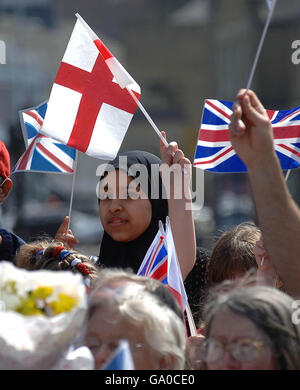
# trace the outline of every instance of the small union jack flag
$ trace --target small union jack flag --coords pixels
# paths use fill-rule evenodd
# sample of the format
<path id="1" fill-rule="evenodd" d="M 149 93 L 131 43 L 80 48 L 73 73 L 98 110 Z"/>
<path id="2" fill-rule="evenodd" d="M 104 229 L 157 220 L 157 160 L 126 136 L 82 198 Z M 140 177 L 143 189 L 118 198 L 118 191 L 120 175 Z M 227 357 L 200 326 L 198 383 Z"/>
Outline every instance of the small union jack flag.
<path id="1" fill-rule="evenodd" d="M 47 102 L 45 102 L 36 107 L 19 111 L 22 130 L 26 148 L 25 153 L 20 158 L 14 167 L 13 172 L 29 171 L 58 173 L 73 173 L 76 155 L 76 150 L 72 148 L 39 133 L 43 123 L 47 108 Z"/>
<path id="2" fill-rule="evenodd" d="M 229 125 L 232 112 L 233 102 L 210 99 L 206 99 L 205 101 L 197 145 L 193 165 L 199 168 L 216 172 L 240 172 L 247 171 L 246 166 L 237 155 L 232 146 L 229 136 Z M 283 170 L 292 169 L 299 167 L 300 159 L 300 107 L 288 110 L 266 110 L 272 124 L 274 136 L 274 146 L 282 168 Z"/>
<path id="3" fill-rule="evenodd" d="M 137 275 L 150 277 L 154 279 L 158 280 L 164 284 L 167 284 L 168 257 L 167 250 L 164 243 L 164 236 L 162 236 L 159 230 L 143 261 Z"/>
<path id="4" fill-rule="evenodd" d="M 185 310 L 187 303 L 187 297 L 182 278 L 180 267 L 179 265 L 169 219 L 167 216 L 166 221 L 166 225 L 165 230 L 160 220 L 159 229 L 143 260 L 137 274 L 143 276 L 147 276 L 160 281 L 168 288 L 179 303 L 183 311 Z"/>

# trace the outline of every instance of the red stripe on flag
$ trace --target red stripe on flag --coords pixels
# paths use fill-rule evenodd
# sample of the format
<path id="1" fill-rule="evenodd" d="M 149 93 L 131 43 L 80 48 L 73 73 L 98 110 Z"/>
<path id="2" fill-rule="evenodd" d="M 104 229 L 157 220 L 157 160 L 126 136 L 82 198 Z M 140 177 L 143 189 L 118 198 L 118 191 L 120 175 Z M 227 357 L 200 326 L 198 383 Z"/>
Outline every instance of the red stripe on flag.
<path id="1" fill-rule="evenodd" d="M 102 42 L 100 39 L 96 39 L 98 40 L 94 40 L 94 43 L 98 49 L 102 56 L 104 60 L 106 60 L 113 57 L 112 53 L 109 50 Z"/>
<path id="2" fill-rule="evenodd" d="M 300 157 L 300 153 L 284 144 L 279 144 L 277 145 L 289 151 L 293 154 L 294 154 L 299 157 Z"/>
<path id="3" fill-rule="evenodd" d="M 54 162 L 61 168 L 65 171 L 71 173 L 74 171 L 71 168 L 65 164 L 60 160 L 53 154 L 48 150 L 40 143 L 37 145 L 37 149 L 39 149 L 48 157 Z"/>
<path id="4" fill-rule="evenodd" d="M 160 265 L 151 276 L 151 278 L 158 280 L 162 282 L 167 276 L 167 268 L 168 262 L 167 264 L 167 259 L 166 259 L 163 264 Z"/>
<path id="5" fill-rule="evenodd" d="M 149 262 L 147 269 L 145 273 L 145 275 L 148 275 L 149 271 L 151 268 L 156 256 L 158 251 L 160 250 L 162 242 L 162 240 L 161 240 L 155 250 Z"/>
<path id="6" fill-rule="evenodd" d="M 99 112 L 103 103 L 110 105 L 133 115 L 135 113 L 137 106 L 127 90 L 120 87 L 118 83 L 112 82 L 113 76 L 106 64 L 102 56 L 99 54 L 96 60 L 93 68 L 91 72 L 85 71 L 77 67 L 62 62 L 57 75 L 55 82 L 60 85 L 69 88 L 82 94 L 77 114 L 71 134 L 67 144 L 85 153 L 88 148 Z"/>
<path id="7" fill-rule="evenodd" d="M 30 116 L 36 120 L 41 127 L 43 125 L 43 121 L 39 115 L 33 111 L 27 111 L 23 113 L 28 114 L 26 115 Z"/>
<path id="8" fill-rule="evenodd" d="M 90 72 L 86 71 L 74 66 L 64 62 L 61 62 L 56 78 L 54 82 L 55 83 L 80 93 L 83 93 L 88 81 L 88 79 L 90 76 Z"/>
<path id="9" fill-rule="evenodd" d="M 275 111 L 275 110 L 266 110 L 268 116 L 271 121 L 274 115 Z"/>
<path id="10" fill-rule="evenodd" d="M 230 115 L 229 115 L 224 111 L 212 103 L 212 102 L 208 100 L 204 101 L 210 106 L 220 113 L 228 119 L 230 119 Z"/>
<path id="11" fill-rule="evenodd" d="M 201 127 L 200 132 L 199 140 L 210 142 L 228 142 L 230 141 L 229 134 L 229 129 L 219 130 L 202 129 Z"/>
<path id="12" fill-rule="evenodd" d="M 221 157 L 222 157 L 226 154 L 230 152 L 233 148 L 231 146 L 229 149 L 220 154 L 216 157 L 210 160 L 206 160 L 201 162 L 197 162 L 193 164 L 195 165 L 206 164 L 211 163 L 217 160 Z"/>
<path id="13" fill-rule="evenodd" d="M 293 126 L 289 125 L 291 126 L 275 127 L 273 127 L 274 137 L 274 139 L 295 138 L 300 138 L 300 127 L 299 125 Z"/>
<path id="14" fill-rule="evenodd" d="M 200 131 L 199 141 L 216 142 L 230 142 L 229 133 L 229 129 L 219 130 L 209 129 L 205 129 L 201 128 Z M 274 139 L 296 138 L 300 138 L 300 125 L 293 126 L 289 126 L 273 127 Z"/>
<path id="15" fill-rule="evenodd" d="M 45 137 L 45 136 L 39 134 L 33 139 L 30 145 L 25 152 L 22 160 L 18 168 L 18 170 L 25 170 L 27 165 L 30 154 L 35 145 L 38 140 L 39 139 Z"/>

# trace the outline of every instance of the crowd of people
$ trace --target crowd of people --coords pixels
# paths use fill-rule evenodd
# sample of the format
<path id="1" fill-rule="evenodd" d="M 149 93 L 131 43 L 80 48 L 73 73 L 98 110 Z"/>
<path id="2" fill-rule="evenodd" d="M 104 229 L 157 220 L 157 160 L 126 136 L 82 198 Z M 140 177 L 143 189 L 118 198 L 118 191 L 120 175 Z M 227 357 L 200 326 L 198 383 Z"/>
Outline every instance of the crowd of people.
<path id="1" fill-rule="evenodd" d="M 34 275 L 37 284 L 40 275 L 59 271 L 70 271 L 66 274 L 80 279 L 85 288 L 85 316 L 55 362 L 43 354 L 44 367 L 48 369 L 103 369 L 115 352 L 121 340 L 126 340 L 130 349 L 134 370 L 300 370 L 300 325 L 295 321 L 295 305 L 293 303 L 300 297 L 300 210 L 288 190 L 273 143 L 273 131 L 269 117 L 253 90 L 241 90 L 238 92 L 229 128 L 230 140 L 235 151 L 247 167 L 259 225 L 246 221 L 227 231 L 215 243 L 210 253 L 206 248 L 197 247 L 190 188 L 192 166 L 176 142 L 165 144 L 161 141 L 161 158 L 144 151 L 131 151 L 120 154 L 109 164 L 100 178 L 98 189 L 99 214 L 104 231 L 99 256 L 88 256 L 75 250 L 77 241 L 68 226 L 68 217 L 63 222 L 55 237 L 27 243 L 20 237 L 2 228 L 0 230 L 0 264 L 10 264 L 10 268 L 3 268 L 6 277 L 2 277 L 0 267 L 0 301 L 11 302 L 17 293 L 16 285 L 20 286 L 20 291 L 26 290 L 26 278 L 13 283 L 14 271 Z M 181 301 L 158 279 L 137 275 L 142 261 L 158 232 L 159 223 L 165 224 L 169 217 L 178 260 L 193 318 L 188 318 Z M 51 294 L 47 289 L 37 288 L 25 299 L 23 294 L 11 309 L 1 306 L 1 321 L 10 321 L 10 311 L 20 317 L 45 316 L 51 321 L 55 316 L 67 315 L 76 309 L 76 300 L 70 298 L 71 292 L 64 286 L 64 293 Z M 3 142 L 0 142 L 0 203 L 8 197 L 13 185 L 10 177 L 10 156 Z M 9 333 L 0 330 L 0 347 L 13 349 Z M 18 361 L 15 355 L 22 352 L 22 339 L 11 356 Z M 26 321 L 19 324 L 32 336 L 33 330 Z M 168 182 L 163 169 L 172 168 L 172 176 Z M 0 352 L 0 368 L 15 368 L 1 362 L 2 356 Z M 141 172 L 133 167 L 142 166 L 145 180 L 141 180 Z M 7 269 L 10 270 L 12 280 L 8 284 Z M 196 333 L 191 329 L 191 322 L 195 321 Z M 181 196 L 176 196 L 180 182 Z M 24 369 L 28 361 L 35 361 L 29 358 L 24 360 Z M 38 362 L 31 369 L 41 368 Z"/>

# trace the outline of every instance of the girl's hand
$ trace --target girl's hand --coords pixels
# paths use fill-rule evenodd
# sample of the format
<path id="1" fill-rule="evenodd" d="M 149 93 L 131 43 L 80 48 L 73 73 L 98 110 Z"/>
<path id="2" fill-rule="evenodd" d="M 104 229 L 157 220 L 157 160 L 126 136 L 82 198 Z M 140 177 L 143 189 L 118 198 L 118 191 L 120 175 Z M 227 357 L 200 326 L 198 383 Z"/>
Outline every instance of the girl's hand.
<path id="1" fill-rule="evenodd" d="M 192 165 L 189 159 L 185 157 L 184 152 L 178 148 L 178 144 L 175 142 L 170 142 L 166 147 L 161 140 L 160 143 L 160 150 L 162 162 L 161 168 L 162 180 L 166 189 L 167 193 L 172 196 L 176 194 L 176 198 L 179 198 L 180 194 L 182 195 L 181 199 L 189 198 L 190 185 L 192 170 Z M 166 134 L 163 130 L 162 135 L 166 140 Z M 169 181 L 166 179 L 170 178 Z"/>
<path id="2" fill-rule="evenodd" d="M 69 220 L 69 216 L 66 216 L 56 233 L 55 238 L 56 241 L 60 241 L 62 242 L 68 247 L 72 249 L 75 247 L 73 246 L 79 243 L 79 242 L 75 237 L 72 232 L 71 229 L 68 229 Z"/>

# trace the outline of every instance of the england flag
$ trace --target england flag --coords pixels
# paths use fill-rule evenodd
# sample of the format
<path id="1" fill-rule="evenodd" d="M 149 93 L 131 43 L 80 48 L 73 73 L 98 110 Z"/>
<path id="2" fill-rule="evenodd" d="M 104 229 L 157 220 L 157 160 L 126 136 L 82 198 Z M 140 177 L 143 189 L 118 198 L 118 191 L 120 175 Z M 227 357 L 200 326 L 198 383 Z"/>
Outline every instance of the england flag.
<path id="1" fill-rule="evenodd" d="M 131 90 L 138 99 L 140 98 L 140 88 L 131 77 L 127 76 L 124 69 L 91 29 L 79 16 L 76 23 L 53 85 L 44 122 L 40 132 L 93 157 L 106 160 L 113 160 L 118 152 L 137 106 L 127 89 Z"/>

